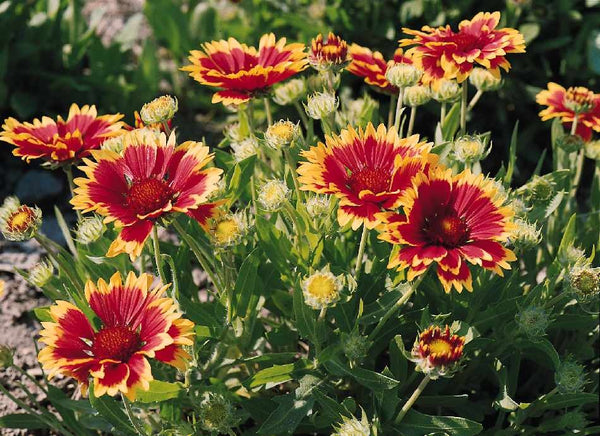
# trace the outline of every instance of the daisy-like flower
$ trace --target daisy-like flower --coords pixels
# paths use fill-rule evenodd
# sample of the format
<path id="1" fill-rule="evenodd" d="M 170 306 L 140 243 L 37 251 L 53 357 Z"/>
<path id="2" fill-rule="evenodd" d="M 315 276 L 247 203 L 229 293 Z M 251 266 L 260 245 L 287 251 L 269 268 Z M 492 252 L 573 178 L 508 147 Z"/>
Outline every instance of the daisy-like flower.
<path id="1" fill-rule="evenodd" d="M 479 66 L 488 70 L 496 77 L 500 78 L 500 67 L 506 71 L 510 70 L 510 64 L 506 58 L 508 53 L 525 53 L 525 44 L 523 36 L 519 31 L 509 28 L 496 29 L 500 19 L 500 12 L 480 12 L 471 20 L 464 20 L 460 23 L 458 32 L 454 32 L 449 25 L 443 27 L 433 28 L 425 25 L 420 31 L 404 28 L 403 32 L 414 37 L 399 40 L 401 46 L 414 46 L 406 52 L 417 66 L 425 72 L 422 78 L 423 83 L 435 82 L 440 79 L 455 79 L 460 83 L 467 79 L 474 67 Z"/>
<path id="2" fill-rule="evenodd" d="M 193 323 L 181 317 L 175 302 L 163 294 L 170 285 L 151 288 L 153 277 L 144 273 L 138 277 L 131 271 L 123 284 L 121 276 L 117 271 L 107 284 L 102 278 L 96 284 L 90 280 L 86 283 L 85 290 L 86 300 L 99 322 L 92 323 L 83 311 L 67 301 L 58 301 L 50 308 L 51 322 L 43 322 L 40 342 L 47 344 L 37 357 L 51 377 L 58 373 L 72 377 L 82 384 L 83 390 L 87 389 L 89 379 L 93 377 L 95 397 L 107 394 L 113 396 L 120 392 L 133 401 L 138 390 L 148 390 L 153 377 L 148 359 L 152 358 L 183 370 L 191 357 L 182 347 L 193 344 Z"/>
<path id="3" fill-rule="evenodd" d="M 335 195 L 340 201 L 338 211 L 338 222 L 343 226 L 350 222 L 353 229 L 357 229 L 364 223 L 370 230 L 382 222 L 377 215 L 380 211 L 396 209 L 399 205 L 403 191 L 411 185 L 411 181 L 414 176 L 436 160 L 436 156 L 428 153 L 432 145 L 420 142 L 418 135 L 400 139 L 394 127 L 388 130 L 382 123 L 376 129 L 370 122 L 364 131 L 361 127 L 358 131 L 349 126 L 338 135 L 326 136 L 326 144 L 321 143 L 301 153 L 308 161 L 302 162 L 298 170 L 301 189 L 321 194 Z"/>
<path id="4" fill-rule="evenodd" d="M 550 82 L 547 89 L 537 94 L 535 102 L 548 107 L 539 113 L 540 117 L 544 121 L 555 118 L 559 118 L 569 128 L 577 115 L 577 120 L 576 133 L 582 138 L 587 141 L 591 140 L 592 130 L 600 133 L 600 94 L 596 94 L 584 87 L 570 87 L 566 89 L 557 83 Z"/>
<path id="5" fill-rule="evenodd" d="M 13 154 L 20 157 L 28 162 L 34 159 L 41 158 L 51 163 L 56 164 L 66 163 L 89 155 L 91 150 L 98 149 L 105 139 L 122 134 L 124 125 L 120 120 L 124 116 L 120 114 L 97 116 L 97 111 L 95 107 L 86 105 L 80 108 L 76 104 L 72 104 L 66 121 L 59 116 L 56 121 L 45 116 L 40 120 L 35 118 L 32 123 L 28 122 L 20 122 L 12 117 L 5 120 L 0 135 L 0 140 L 14 145 Z"/>
<path id="6" fill-rule="evenodd" d="M 42 222 L 42 211 L 36 206 L 31 207 L 26 205 L 21 205 L 19 201 L 16 197 L 7 197 L 0 208 L 0 232 L 7 240 L 16 241 L 24 241 L 33 238 L 36 234 Z"/>
<path id="7" fill-rule="evenodd" d="M 306 304 L 316 310 L 322 309 L 326 307 L 333 306 L 340 298 L 340 294 L 343 288 L 344 284 L 343 276 L 337 276 L 332 273 L 328 265 L 307 277 L 302 281 L 301 286 Z"/>
<path id="8" fill-rule="evenodd" d="M 505 198 L 499 191 L 494 181 L 472 173 L 467 170 L 455 176 L 448 170 L 437 167 L 417 175 L 412 179 L 412 187 L 407 189 L 400 201 L 405 215 L 387 215 L 388 220 L 384 232 L 378 237 L 393 244 L 404 245 L 390 260 L 387 268 L 408 269 L 407 279 L 411 280 L 424 273 L 431 264 L 437 263 L 437 274 L 445 291 L 449 293 L 454 286 L 459 293 L 464 287 L 472 292 L 472 278 L 468 263 L 480 266 L 503 276 L 502 268 L 510 269 L 508 262 L 516 260 L 514 253 L 502 245 L 512 234 L 514 226 L 510 219 L 514 213 L 511 207 L 504 206 Z"/>
<path id="9" fill-rule="evenodd" d="M 349 49 L 352 60 L 346 69 L 353 74 L 363 78 L 366 83 L 375 87 L 376 90 L 391 94 L 397 94 L 400 89 L 390 84 L 386 77 L 386 73 L 389 67 L 399 63 L 412 64 L 412 60 L 404 55 L 403 49 L 398 48 L 395 52 L 392 60 L 386 61 L 381 53 L 377 51 L 374 52 L 369 49 L 353 43 Z"/>
<path id="10" fill-rule="evenodd" d="M 165 134 L 156 135 L 150 131 L 141 129 L 129 132 L 123 137 L 124 148 L 121 154 L 106 150 L 97 150 L 92 153 L 94 160 L 84 159 L 85 165 L 79 167 L 87 176 L 75 179 L 75 195 L 71 202 L 76 209 L 86 212 L 93 211 L 104 217 L 105 223 L 114 222 L 121 231 L 119 237 L 110 245 L 107 256 L 111 257 L 123 253 L 128 253 L 132 260 L 139 256 L 155 222 L 162 216 L 175 212 L 185 213 L 198 221 L 201 225 L 206 226 L 207 219 L 213 216 L 217 204 L 206 202 L 213 191 L 217 189 L 221 170 L 217 168 L 205 168 L 213 159 L 208 147 L 201 143 L 189 141 L 177 146 L 174 133 L 167 139 Z"/>
<path id="11" fill-rule="evenodd" d="M 344 68 L 351 59 L 348 50 L 347 43 L 342 39 L 331 32 L 330 31 L 325 41 L 321 33 L 311 41 L 311 50 L 309 54 L 309 61 L 312 67 L 320 71 L 332 69 L 338 71 Z"/>
<path id="12" fill-rule="evenodd" d="M 451 333 L 450 328 L 447 324 L 443 329 L 438 326 L 431 326 L 422 332 L 416 340 L 411 353 L 414 361 L 417 365 L 417 369 L 427 375 L 432 379 L 451 376 L 459 367 L 466 338 Z"/>
<path id="13" fill-rule="evenodd" d="M 248 101 L 254 96 L 265 93 L 269 90 L 271 86 L 288 78 L 305 69 L 308 65 L 307 55 L 304 51 L 304 44 L 298 43 L 286 44 L 286 38 L 276 39 L 275 35 L 271 33 L 261 36 L 258 49 L 240 43 L 233 38 L 203 44 L 202 50 L 191 50 L 189 58 L 191 65 L 182 67 L 182 71 L 188 71 L 192 78 L 201 84 L 224 89 L 213 94 L 212 102 L 217 103 L 221 102 L 226 105 L 238 105 Z"/>

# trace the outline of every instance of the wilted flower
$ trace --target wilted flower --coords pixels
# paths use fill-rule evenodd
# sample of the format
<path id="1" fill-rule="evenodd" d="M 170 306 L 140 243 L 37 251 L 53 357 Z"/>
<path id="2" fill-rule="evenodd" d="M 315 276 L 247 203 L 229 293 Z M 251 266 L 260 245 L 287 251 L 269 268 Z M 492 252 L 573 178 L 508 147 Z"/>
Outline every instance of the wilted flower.
<path id="1" fill-rule="evenodd" d="M 234 213 L 229 213 L 218 216 L 212 220 L 209 225 L 209 232 L 215 245 L 219 247 L 226 247 L 238 244 L 247 233 L 249 226 L 247 216 L 242 212 L 238 212 Z"/>
<path id="2" fill-rule="evenodd" d="M 460 98 L 461 94 L 461 86 L 454 80 L 445 79 L 441 79 L 432 84 L 431 88 L 432 94 L 433 99 L 441 103 L 450 103 L 456 101 Z"/>
<path id="3" fill-rule="evenodd" d="M 14 351 L 15 350 L 10 347 L 6 345 L 0 345 L 0 369 L 6 369 L 12 366 L 13 366 Z"/>
<path id="4" fill-rule="evenodd" d="M 453 153 L 455 158 L 460 162 L 467 164 L 480 161 L 488 155 L 491 149 L 491 146 L 486 146 L 485 142 L 480 137 L 476 136 L 464 135 L 453 142 Z"/>
<path id="5" fill-rule="evenodd" d="M 519 311 L 515 317 L 519 330 L 521 331 L 529 337 L 533 339 L 538 338 L 544 335 L 547 327 L 551 323 L 548 315 L 544 308 L 540 306 L 530 306 Z"/>
<path id="6" fill-rule="evenodd" d="M 50 280 L 53 276 L 54 272 L 54 268 L 51 262 L 44 260 L 34 265 L 35 266 L 29 271 L 28 281 L 35 286 L 41 288 L 45 286 Z"/>
<path id="7" fill-rule="evenodd" d="M 561 363 L 555 374 L 555 382 L 560 393 L 576 393 L 581 391 L 586 383 L 587 383 L 585 374 L 584 367 L 571 359 L 568 359 Z"/>
<path id="8" fill-rule="evenodd" d="M 149 125 L 166 122 L 173 118 L 178 109 L 178 102 L 176 98 L 168 95 L 164 95 L 155 99 L 148 103 L 144 104 L 140 111 L 141 118 L 144 124 Z"/>
<path id="9" fill-rule="evenodd" d="M 275 212 L 279 210 L 283 207 L 289 196 L 290 190 L 283 180 L 272 179 L 264 184 L 261 189 L 258 197 L 258 201 L 265 210 L 271 212 Z"/>
<path id="10" fill-rule="evenodd" d="M 594 141 L 590 141 L 586 142 L 584 146 L 585 148 L 585 154 L 588 158 L 593 160 L 600 161 L 600 140 L 596 140 Z"/>
<path id="11" fill-rule="evenodd" d="M 416 365 L 416 369 L 428 375 L 431 379 L 435 379 L 439 377 L 451 377 L 459 368 L 461 359 L 463 355 L 463 350 L 466 338 L 452 333 L 449 326 L 447 324 L 443 330 L 440 326 L 431 326 L 422 332 L 418 337 L 413 347 L 411 354 Z"/>
<path id="12" fill-rule="evenodd" d="M 239 419 L 236 415 L 235 410 L 230 401 L 221 394 L 212 392 L 205 392 L 202 400 L 198 407 L 198 416 L 200 425 L 205 431 L 218 433 L 221 434 L 225 433 L 230 434 L 231 428 L 236 426 L 239 422 Z"/>
<path id="13" fill-rule="evenodd" d="M 30 207 L 26 205 L 21 205 L 16 197 L 8 197 L 0 208 L 0 231 L 7 240 L 16 241 L 24 241 L 33 238 L 37 232 L 42 222 L 42 211 L 36 206 Z"/>
<path id="14" fill-rule="evenodd" d="M 82 244 L 86 245 L 92 243 L 96 241 L 104 234 L 105 228 L 102 218 L 96 215 L 92 216 L 83 218 L 78 222 L 76 233 L 76 240 Z"/>
<path id="15" fill-rule="evenodd" d="M 306 95 L 307 89 L 305 78 L 295 78 L 276 86 L 273 91 L 273 101 L 278 104 L 284 106 L 291 104 L 301 99 Z"/>
<path id="16" fill-rule="evenodd" d="M 415 85 L 409 87 L 404 90 L 404 103 L 408 106 L 413 107 L 420 106 L 425 104 L 431 100 L 431 91 L 428 86 L 420 85 Z"/>
<path id="17" fill-rule="evenodd" d="M 346 416 L 342 416 L 342 422 L 337 424 L 334 428 L 335 432 L 330 435 L 333 436 L 370 436 L 371 432 L 369 422 L 365 412 L 363 409 L 362 413 L 362 417 L 360 421 L 352 415 L 351 417 Z"/>
<path id="18" fill-rule="evenodd" d="M 582 149 L 585 143 L 583 139 L 578 135 L 565 134 L 557 139 L 557 146 L 563 150 L 568 153 L 576 152 Z"/>
<path id="19" fill-rule="evenodd" d="M 419 81 L 423 73 L 421 70 L 412 64 L 406 63 L 395 63 L 388 68 L 385 74 L 385 77 L 390 84 L 398 88 L 404 88 L 416 85 Z"/>
<path id="20" fill-rule="evenodd" d="M 339 105 L 339 101 L 336 96 L 332 93 L 324 91 L 325 92 L 317 92 L 309 96 L 307 102 L 304 106 L 306 112 L 312 119 L 322 119 L 327 117 L 331 114 L 336 111 Z"/>
<path id="21" fill-rule="evenodd" d="M 299 137 L 301 133 L 299 125 L 288 120 L 280 120 L 268 127 L 265 133 L 265 137 L 267 145 L 276 150 L 279 150 L 286 146 L 288 146 Z"/>
<path id="22" fill-rule="evenodd" d="M 497 90 L 500 86 L 502 82 L 501 78 L 497 75 L 492 74 L 490 71 L 484 68 L 474 68 L 471 72 L 469 79 L 470 83 L 478 90 L 484 92 Z"/>
<path id="23" fill-rule="evenodd" d="M 255 136 L 249 136 L 238 142 L 232 142 L 230 145 L 233 151 L 234 156 L 236 161 L 240 162 L 241 161 L 257 154 L 260 146 L 258 140 Z"/>
<path id="24" fill-rule="evenodd" d="M 523 219 L 518 218 L 513 221 L 514 227 L 510 239 L 514 246 L 523 249 L 528 249 L 537 245 L 541 239 L 541 230 L 537 228 L 537 226 Z"/>
<path id="25" fill-rule="evenodd" d="M 600 268 L 594 268 L 584 263 L 580 263 L 580 264 L 573 266 L 568 273 L 567 278 L 567 282 L 570 289 L 575 295 L 578 300 L 582 302 L 588 302 L 599 296 L 600 292 Z"/>
<path id="26" fill-rule="evenodd" d="M 331 32 L 330 31 L 325 41 L 321 33 L 311 41 L 311 49 L 309 55 L 309 61 L 312 67 L 320 71 L 325 71 L 331 69 L 335 71 L 339 71 L 344 68 L 351 59 L 348 53 L 347 43 L 342 39 Z"/>
<path id="27" fill-rule="evenodd" d="M 340 294 L 343 288 L 344 281 L 342 276 L 337 276 L 332 273 L 328 265 L 320 270 L 304 278 L 301 284 L 305 302 L 308 306 L 318 310 L 326 307 L 333 306 L 340 298 Z"/>

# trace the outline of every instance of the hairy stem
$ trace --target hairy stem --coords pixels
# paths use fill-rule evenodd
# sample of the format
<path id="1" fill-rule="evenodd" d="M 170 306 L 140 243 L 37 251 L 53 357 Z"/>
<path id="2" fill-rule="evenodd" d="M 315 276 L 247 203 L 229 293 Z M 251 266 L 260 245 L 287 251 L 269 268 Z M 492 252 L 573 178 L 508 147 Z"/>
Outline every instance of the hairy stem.
<path id="1" fill-rule="evenodd" d="M 401 87 L 399 91 L 398 100 L 397 98 L 395 117 L 394 126 L 398 132 L 400 127 L 400 123 L 402 111 L 404 88 Z"/>
<path id="2" fill-rule="evenodd" d="M 462 85 L 461 107 L 460 116 L 460 136 L 465 135 L 466 131 L 466 118 L 467 110 L 468 88 L 468 83 L 466 80 Z"/>
<path id="3" fill-rule="evenodd" d="M 364 255 L 365 250 L 368 237 L 368 233 L 369 231 L 364 222 L 363 224 L 363 229 L 359 245 L 359 247 L 355 267 L 355 280 L 358 282 L 360 276 L 362 264 L 362 259 Z"/>
<path id="4" fill-rule="evenodd" d="M 156 267 L 161 281 L 163 285 L 166 284 L 166 277 L 164 273 L 161 255 L 160 252 L 158 233 L 157 225 L 154 225 L 152 231 L 153 250 Z"/>
<path id="5" fill-rule="evenodd" d="M 410 409 L 421 394 L 431 379 L 427 374 L 404 405 L 396 418 L 395 417 L 394 423 L 396 424 L 400 423 L 406 414 Z"/>

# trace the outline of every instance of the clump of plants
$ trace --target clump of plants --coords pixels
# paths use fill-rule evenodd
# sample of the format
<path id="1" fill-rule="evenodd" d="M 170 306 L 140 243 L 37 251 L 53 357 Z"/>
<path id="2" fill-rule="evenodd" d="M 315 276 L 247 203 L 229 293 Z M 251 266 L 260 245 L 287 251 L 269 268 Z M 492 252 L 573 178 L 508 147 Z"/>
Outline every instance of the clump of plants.
<path id="1" fill-rule="evenodd" d="M 181 68 L 200 84 L 215 89 L 212 102 L 229 107 L 232 119 L 218 148 L 178 137 L 176 97 L 162 96 L 141 107 L 134 126 L 125 125 L 120 114 L 98 115 L 96 107 L 71 105 L 67 119 L 5 120 L 0 139 L 14 147 L 12 153 L 28 161 L 41 159 L 49 170 L 66 171 L 79 223 L 70 230 L 57 210 L 67 244 L 64 248 L 40 233 L 41 211 L 10 196 L 0 210 L 0 227 L 7 240 L 37 240 L 49 259 L 22 275 L 54 302 L 34 311 L 41 322 L 39 359 L 45 378 L 34 382 L 45 397 L 41 404 L 30 394 L 28 402 L 0 386 L 25 412 L 0 418 L 2 427 L 48 428 L 60 434 L 188 435 L 192 434 L 267 435 L 300 434 L 356 435 L 597 434 L 598 404 L 598 303 L 600 271 L 594 264 L 594 248 L 600 241 L 600 153 L 592 135 L 600 130 L 600 96 L 583 87 L 567 88 L 551 82 L 537 97 L 542 119 L 549 120 L 554 171 L 541 175 L 542 160 L 524 186 L 512 186 L 519 137 L 516 125 L 510 144 L 494 144 L 490 132 L 469 132 L 469 117 L 484 117 L 493 125 L 494 114 L 476 113 L 479 97 L 500 87 L 512 56 L 526 56 L 522 33 L 499 25 L 501 13 L 482 13 L 453 27 L 407 29 L 390 61 L 377 51 L 347 42 L 335 34 L 317 35 L 309 46 L 265 33 L 256 48 L 232 38 L 204 43 Z M 506 161 L 496 175 L 483 174 L 481 164 L 493 147 L 507 147 Z M 340 86 L 341 74 L 362 76 L 369 89 L 358 97 Z M 427 107 L 430 130 L 415 132 L 415 114 Z M 389 95 L 387 115 L 368 94 L 371 90 Z M 586 157 L 596 163 L 591 184 L 582 177 Z M 66 391 L 55 388 L 52 377 L 65 377 L 75 381 Z M 2 348 L 1 364 L 13 368 L 12 350 Z M 585 183 L 589 199 L 576 196 Z"/>

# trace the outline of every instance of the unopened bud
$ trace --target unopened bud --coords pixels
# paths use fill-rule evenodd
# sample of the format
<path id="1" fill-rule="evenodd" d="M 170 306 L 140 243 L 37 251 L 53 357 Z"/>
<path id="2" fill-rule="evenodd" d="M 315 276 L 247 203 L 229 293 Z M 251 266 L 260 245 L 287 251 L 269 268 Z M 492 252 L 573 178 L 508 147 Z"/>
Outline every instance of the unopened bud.
<path id="1" fill-rule="evenodd" d="M 520 331 L 527 335 L 529 337 L 533 339 L 539 338 L 545 334 L 546 329 L 550 323 L 548 315 L 542 306 L 530 306 L 518 312 L 515 318 Z"/>
<path id="2" fill-rule="evenodd" d="M 339 101 L 335 95 L 329 92 L 316 92 L 308 97 L 308 101 L 304 106 L 306 112 L 312 119 L 322 119 L 327 117 L 336 111 L 339 105 Z"/>
<path id="3" fill-rule="evenodd" d="M 275 87 L 273 93 L 273 100 L 278 104 L 283 106 L 291 104 L 303 98 L 306 94 L 307 88 L 305 79 L 301 78 L 293 79 Z"/>
<path id="4" fill-rule="evenodd" d="M 165 122 L 173 118 L 178 109 L 178 104 L 177 99 L 169 95 L 165 95 L 157 98 L 148 103 L 144 104 L 140 112 L 141 120 L 147 125 Z"/>
<path id="5" fill-rule="evenodd" d="M 571 360 L 567 360 L 561 363 L 555 374 L 555 382 L 560 393 L 575 393 L 580 392 L 586 383 L 585 371 L 583 366 Z"/>
<path id="6" fill-rule="evenodd" d="M 429 87 L 424 85 L 416 85 L 409 87 L 404 90 L 404 102 L 407 106 L 414 107 L 423 105 L 427 103 L 431 100 L 431 92 Z"/>
<path id="7" fill-rule="evenodd" d="M 492 147 L 486 147 L 486 144 L 478 136 L 467 136 L 469 135 L 458 138 L 453 144 L 453 150 L 455 158 L 460 162 L 465 163 L 471 163 L 480 161 L 488 155 Z"/>
<path id="8" fill-rule="evenodd" d="M 320 270 L 303 279 L 301 286 L 304 298 L 306 304 L 314 309 L 320 310 L 326 307 L 334 306 L 336 302 L 340 299 L 340 294 L 343 288 L 344 282 L 343 277 L 334 275 L 330 270 L 328 265 Z"/>
<path id="9" fill-rule="evenodd" d="M 447 79 L 441 79 L 432 86 L 432 95 L 433 99 L 441 103 L 449 103 L 457 101 L 461 95 L 461 87 L 456 81 Z"/>
<path id="10" fill-rule="evenodd" d="M 354 331 L 349 334 L 345 333 L 342 333 L 342 343 L 343 351 L 345 355 L 349 360 L 354 361 L 362 361 L 366 356 L 371 344 L 367 337 L 360 335 L 358 332 Z"/>
<path id="11" fill-rule="evenodd" d="M 254 136 L 249 136 L 238 142 L 233 142 L 230 144 L 236 161 L 239 162 L 257 154 L 259 149 L 259 144 L 258 139 Z"/>
<path id="12" fill-rule="evenodd" d="M 230 434 L 231 428 L 236 426 L 239 420 L 230 401 L 221 394 L 210 392 L 206 392 L 202 401 L 199 406 L 199 411 L 198 416 L 200 425 L 205 431 L 209 432 Z"/>
<path id="13" fill-rule="evenodd" d="M 50 281 L 53 276 L 54 272 L 54 268 L 51 262 L 45 260 L 38 263 L 31 269 L 28 277 L 28 281 L 35 286 L 42 288 Z"/>
<path id="14" fill-rule="evenodd" d="M 387 69 L 385 76 L 389 83 L 398 88 L 404 88 L 413 86 L 417 84 L 423 75 L 423 71 L 411 64 L 401 63 L 395 63 Z"/>
<path id="15" fill-rule="evenodd" d="M 329 215 L 331 206 L 331 197 L 324 195 L 316 195 L 309 197 L 306 201 L 306 207 L 308 215 L 315 218 L 322 218 Z"/>
<path id="16" fill-rule="evenodd" d="M 557 139 L 557 146 L 567 152 L 567 153 L 576 152 L 580 150 L 584 147 L 584 142 L 582 138 L 578 135 L 567 134 L 562 136 Z"/>
<path id="17" fill-rule="evenodd" d="M 226 247 L 236 245 L 240 242 L 247 233 L 249 227 L 246 215 L 242 212 L 241 212 L 227 214 L 216 218 L 210 225 L 210 234 L 216 246 L 221 247 Z"/>
<path id="18" fill-rule="evenodd" d="M 526 185 L 527 188 L 531 197 L 535 201 L 545 201 L 551 199 L 555 192 L 554 186 L 552 182 L 544 177 L 534 176 L 533 180 Z"/>
<path id="19" fill-rule="evenodd" d="M 534 224 L 532 224 L 523 219 L 518 218 L 514 220 L 515 227 L 512 232 L 510 239 L 515 247 L 522 249 L 528 249 L 536 246 L 541 241 L 541 230 Z"/>
<path id="20" fill-rule="evenodd" d="M 104 234 L 105 228 L 103 221 L 100 217 L 95 215 L 93 216 L 84 218 L 78 222 L 76 233 L 76 238 L 79 243 L 87 245 L 96 241 Z"/>
<path id="21" fill-rule="evenodd" d="M 569 272 L 567 278 L 569 287 L 576 297 L 578 301 L 586 303 L 598 297 L 600 293 L 600 268 L 593 268 L 588 265 L 584 264 L 574 266 Z"/>
<path id="22" fill-rule="evenodd" d="M 105 140 L 101 145 L 101 149 L 111 151 L 116 153 L 121 154 L 124 148 L 123 135 L 118 135 L 120 136 L 111 137 Z"/>
<path id="23" fill-rule="evenodd" d="M 265 139 L 268 146 L 274 149 L 279 150 L 286 146 L 288 146 L 299 137 L 301 133 L 299 125 L 288 120 L 280 120 L 268 127 L 265 135 Z"/>
<path id="24" fill-rule="evenodd" d="M 284 205 L 288 198 L 290 191 L 285 182 L 281 180 L 273 179 L 264 184 L 258 196 L 258 201 L 265 210 L 271 212 L 275 212 L 281 209 Z"/>
<path id="25" fill-rule="evenodd" d="M 360 420 L 353 416 L 350 417 L 346 416 L 342 416 L 342 422 L 333 427 L 335 431 L 330 436 L 370 436 L 371 432 L 370 425 L 364 410 L 362 412 L 362 419 Z"/>
<path id="26" fill-rule="evenodd" d="M 586 142 L 584 146 L 585 152 L 586 157 L 593 160 L 600 161 L 600 140 L 593 140 L 595 141 L 590 141 Z"/>
<path id="27" fill-rule="evenodd" d="M 474 68 L 471 72 L 469 78 L 470 83 L 478 90 L 485 92 L 497 90 L 501 84 L 501 78 L 495 76 L 488 70 L 484 68 Z"/>

